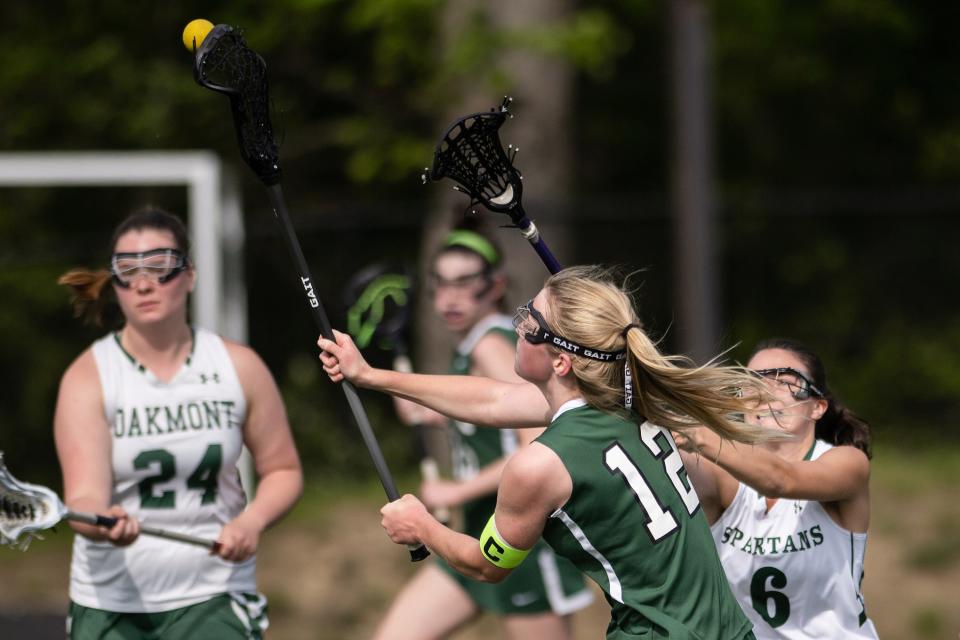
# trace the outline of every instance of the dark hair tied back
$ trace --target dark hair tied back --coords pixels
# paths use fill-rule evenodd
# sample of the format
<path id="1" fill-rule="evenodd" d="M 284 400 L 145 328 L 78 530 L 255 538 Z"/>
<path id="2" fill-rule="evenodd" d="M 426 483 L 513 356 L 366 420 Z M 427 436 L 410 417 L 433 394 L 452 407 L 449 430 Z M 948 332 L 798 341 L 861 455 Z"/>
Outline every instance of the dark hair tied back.
<path id="1" fill-rule="evenodd" d="M 817 422 L 815 428 L 815 437 L 834 445 L 847 445 L 856 447 L 865 453 L 868 458 L 872 458 L 871 433 L 870 425 L 846 407 L 832 394 L 827 384 L 825 368 L 819 356 L 811 349 L 799 341 L 788 338 L 773 338 L 759 341 L 751 356 L 766 349 L 782 349 L 795 354 L 803 363 L 810 375 L 815 386 L 823 392 L 828 405 L 827 409 Z"/>
<path id="2" fill-rule="evenodd" d="M 74 308 L 75 316 L 90 324 L 102 327 L 108 310 L 115 301 L 112 288 L 106 285 L 110 282 L 111 274 L 105 269 L 94 271 L 86 269 L 72 269 L 61 276 L 57 283 L 69 287 L 71 291 L 71 303 Z M 130 231 L 148 229 L 167 231 L 171 233 L 178 249 L 188 256 L 190 251 L 189 237 L 185 226 L 180 218 L 156 206 L 149 205 L 130 214 L 116 227 L 111 238 L 109 250 L 112 254 L 120 237 Z"/>

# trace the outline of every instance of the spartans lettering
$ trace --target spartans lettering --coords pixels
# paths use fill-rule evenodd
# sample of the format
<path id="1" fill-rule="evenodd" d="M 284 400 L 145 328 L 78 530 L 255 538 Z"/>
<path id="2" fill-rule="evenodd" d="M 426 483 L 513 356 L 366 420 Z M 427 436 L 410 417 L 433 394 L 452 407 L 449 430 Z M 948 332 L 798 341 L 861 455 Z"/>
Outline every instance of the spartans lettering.
<path id="1" fill-rule="evenodd" d="M 815 525 L 807 529 L 785 535 L 760 537 L 747 535 L 737 527 L 725 527 L 722 538 L 721 543 L 729 545 L 751 555 L 768 555 L 783 554 L 802 551 L 816 547 L 823 543 L 824 538 L 820 525 Z"/>
<path id="2" fill-rule="evenodd" d="M 114 438 L 131 438 L 178 433 L 190 430 L 197 431 L 217 429 L 229 429 L 239 427 L 238 417 L 234 413 L 235 401 L 213 400 L 163 406 L 129 407 L 117 409 L 113 428 Z"/>

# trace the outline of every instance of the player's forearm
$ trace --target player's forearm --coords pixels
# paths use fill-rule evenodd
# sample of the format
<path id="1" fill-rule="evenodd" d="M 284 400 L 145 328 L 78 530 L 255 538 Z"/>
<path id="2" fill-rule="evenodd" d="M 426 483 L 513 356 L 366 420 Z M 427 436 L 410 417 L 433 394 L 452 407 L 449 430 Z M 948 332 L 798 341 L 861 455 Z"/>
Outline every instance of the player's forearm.
<path id="1" fill-rule="evenodd" d="M 244 512 L 247 517 L 255 519 L 260 525 L 262 530 L 272 525 L 285 515 L 293 506 L 301 495 L 303 486 L 301 469 L 297 468 L 291 468 L 277 469 L 265 474 L 261 477 L 257 486 L 256 496 Z"/>
<path id="2" fill-rule="evenodd" d="M 106 501 L 88 496 L 74 496 L 65 501 L 67 506 L 71 511 L 98 515 L 102 515 L 109 507 Z M 70 527 L 77 533 L 93 541 L 104 541 L 108 539 L 106 530 L 98 526 L 80 523 L 72 520 L 68 522 Z"/>
<path id="3" fill-rule="evenodd" d="M 428 515 L 418 526 L 419 539 L 432 551 L 443 558 L 453 569 L 467 577 L 478 581 L 496 583 L 501 581 L 511 572 L 496 567 L 482 557 L 479 547 L 479 542 L 476 538 L 451 530 Z"/>
<path id="4" fill-rule="evenodd" d="M 369 369 L 362 378 L 357 379 L 357 385 L 377 390 L 414 401 L 449 417 L 469 423 L 502 428 L 538 426 L 545 422 L 543 414 L 520 404 L 506 407 L 508 397 L 519 385 L 497 381 L 492 379 L 476 376 L 406 374 L 384 369 Z"/>
<path id="5" fill-rule="evenodd" d="M 703 457 L 719 466 L 741 482 L 757 490 L 760 494 L 771 498 L 788 497 L 794 474 L 793 465 L 782 458 L 760 447 L 741 443 L 725 441 L 708 429 L 701 429 L 697 439 L 699 451 Z"/>

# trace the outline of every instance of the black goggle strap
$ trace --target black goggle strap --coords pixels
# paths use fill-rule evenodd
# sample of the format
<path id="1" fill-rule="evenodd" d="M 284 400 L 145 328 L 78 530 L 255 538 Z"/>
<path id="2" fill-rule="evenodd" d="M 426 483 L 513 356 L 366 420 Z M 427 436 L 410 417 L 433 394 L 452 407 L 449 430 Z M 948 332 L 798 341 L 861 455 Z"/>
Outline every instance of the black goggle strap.
<path id="1" fill-rule="evenodd" d="M 812 395 L 823 399 L 826 395 L 805 375 L 801 372 L 793 368 L 787 367 L 754 370 L 753 373 L 759 377 L 778 379 L 780 375 L 787 374 L 796 376 L 800 383 L 798 386 L 801 392 L 808 397 Z M 793 394 L 797 400 L 807 398 L 796 398 L 796 394 Z"/>
<path id="2" fill-rule="evenodd" d="M 529 303 L 520 309 L 524 309 L 532 316 L 539 326 L 539 331 L 536 337 L 537 342 L 552 344 L 552 345 L 570 353 L 601 362 L 610 362 L 624 360 L 626 356 L 626 350 L 609 351 L 588 348 L 556 334 L 549 330 L 545 320 L 541 314 Z"/>
<path id="3" fill-rule="evenodd" d="M 627 410 L 631 410 L 633 403 L 633 381 L 631 369 L 628 360 L 625 360 L 624 369 L 624 405 Z"/>
<path id="4" fill-rule="evenodd" d="M 117 285 L 123 288 L 130 288 L 130 282 L 123 280 L 118 270 L 117 266 L 118 260 L 129 259 L 133 259 L 141 261 L 147 258 L 159 255 L 169 255 L 176 259 L 174 266 L 170 268 L 170 272 L 158 278 L 157 281 L 162 284 L 170 281 L 189 266 L 189 262 L 183 253 L 179 249 L 164 248 L 143 252 L 127 252 L 115 253 L 111 256 L 110 269 L 110 273 L 113 280 Z"/>

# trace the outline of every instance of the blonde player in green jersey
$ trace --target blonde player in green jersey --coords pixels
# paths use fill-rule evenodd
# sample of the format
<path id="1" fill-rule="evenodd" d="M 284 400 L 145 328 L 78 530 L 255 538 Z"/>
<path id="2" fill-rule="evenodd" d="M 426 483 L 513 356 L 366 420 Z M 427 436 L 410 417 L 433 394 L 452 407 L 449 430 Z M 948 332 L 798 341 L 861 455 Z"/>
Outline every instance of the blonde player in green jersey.
<path id="1" fill-rule="evenodd" d="M 68 635 L 74 640 L 99 639 L 259 638 L 267 623 L 265 598 L 256 591 L 254 559 L 262 532 L 291 508 L 301 492 L 302 472 L 280 395 L 269 371 L 254 350 L 187 323 L 187 301 L 196 279 L 185 228 L 179 218 L 154 207 L 130 214 L 114 231 L 109 271 L 73 270 L 60 279 L 74 290 L 77 312 L 96 320 L 114 295 L 124 319 L 123 327 L 97 341 L 68 367 L 61 382 L 54 420 L 55 441 L 64 479 L 64 500 L 71 509 L 109 514 L 119 520 L 111 529 L 71 522 L 76 532 L 71 569 Z M 218 551 L 140 535 L 140 522 L 219 541 Z M 252 453 L 260 483 L 254 500 L 247 505 L 236 464 L 244 444 Z"/>
<path id="2" fill-rule="evenodd" d="M 685 453 L 686 463 L 712 530 L 724 569 L 741 606 L 753 621 L 757 638 L 794 640 L 824 638 L 874 639 L 878 637 L 860 592 L 869 519 L 870 426 L 847 409 L 828 389 L 824 365 L 817 354 L 796 340 L 777 338 L 761 342 L 746 365 L 768 383 L 774 399 L 747 414 L 748 421 L 784 431 L 794 437 L 756 447 L 724 446 L 709 430 L 691 429 L 677 439 L 683 447 L 700 454 Z"/>
<path id="3" fill-rule="evenodd" d="M 533 548 L 531 559 L 505 581 L 497 585 L 475 582 L 454 571 L 443 559 L 424 565 L 398 594 L 373 637 L 385 640 L 424 640 L 443 637 L 483 612 L 497 616 L 506 638 L 549 638 L 560 640 L 572 637 L 571 613 L 588 605 L 593 599 L 581 573 L 570 562 L 558 557 L 542 540 Z M 476 228 L 458 228 L 449 233 L 431 263 L 428 284 L 435 312 L 458 340 L 449 371 L 456 374 L 484 376 L 510 382 L 521 382 L 513 370 L 517 339 L 510 318 L 499 309 L 507 289 L 500 249 Z M 496 492 L 504 465 L 514 451 L 536 438 L 544 428 L 488 430 L 464 421 L 456 421 L 407 400 L 397 399 L 397 410 L 406 423 L 448 426 L 452 446 L 453 480 L 426 480 L 420 488 L 420 497 L 429 508 L 461 508 L 462 532 L 479 537 L 496 503 Z"/>
<path id="4" fill-rule="evenodd" d="M 752 637 L 751 625 L 729 589 L 709 530 L 668 428 L 683 430 L 700 421 L 726 438 L 744 442 L 763 441 L 769 431 L 731 418 L 754 406 L 755 393 L 765 397 L 764 384 L 741 369 L 714 365 L 699 367 L 679 366 L 676 358 L 662 355 L 641 328 L 628 294 L 601 269 L 577 266 L 550 276 L 542 290 L 517 312 L 514 320 L 519 339 L 515 370 L 525 382 L 511 383 L 476 377 L 415 375 L 370 368 L 345 334 L 336 334 L 337 342 L 320 339 L 324 368 L 333 381 L 348 379 L 360 385 L 414 400 L 460 420 L 499 427 L 550 424 L 535 442 L 514 454 L 502 473 L 496 507 L 479 539 L 452 531 L 436 521 L 415 497 L 408 495 L 382 508 L 384 528 L 396 543 L 423 542 L 458 571 L 477 580 L 496 583 L 511 575 L 541 535 L 559 555 L 569 559 L 603 589 L 612 608 L 607 639 L 662 637 L 728 640 Z"/>

